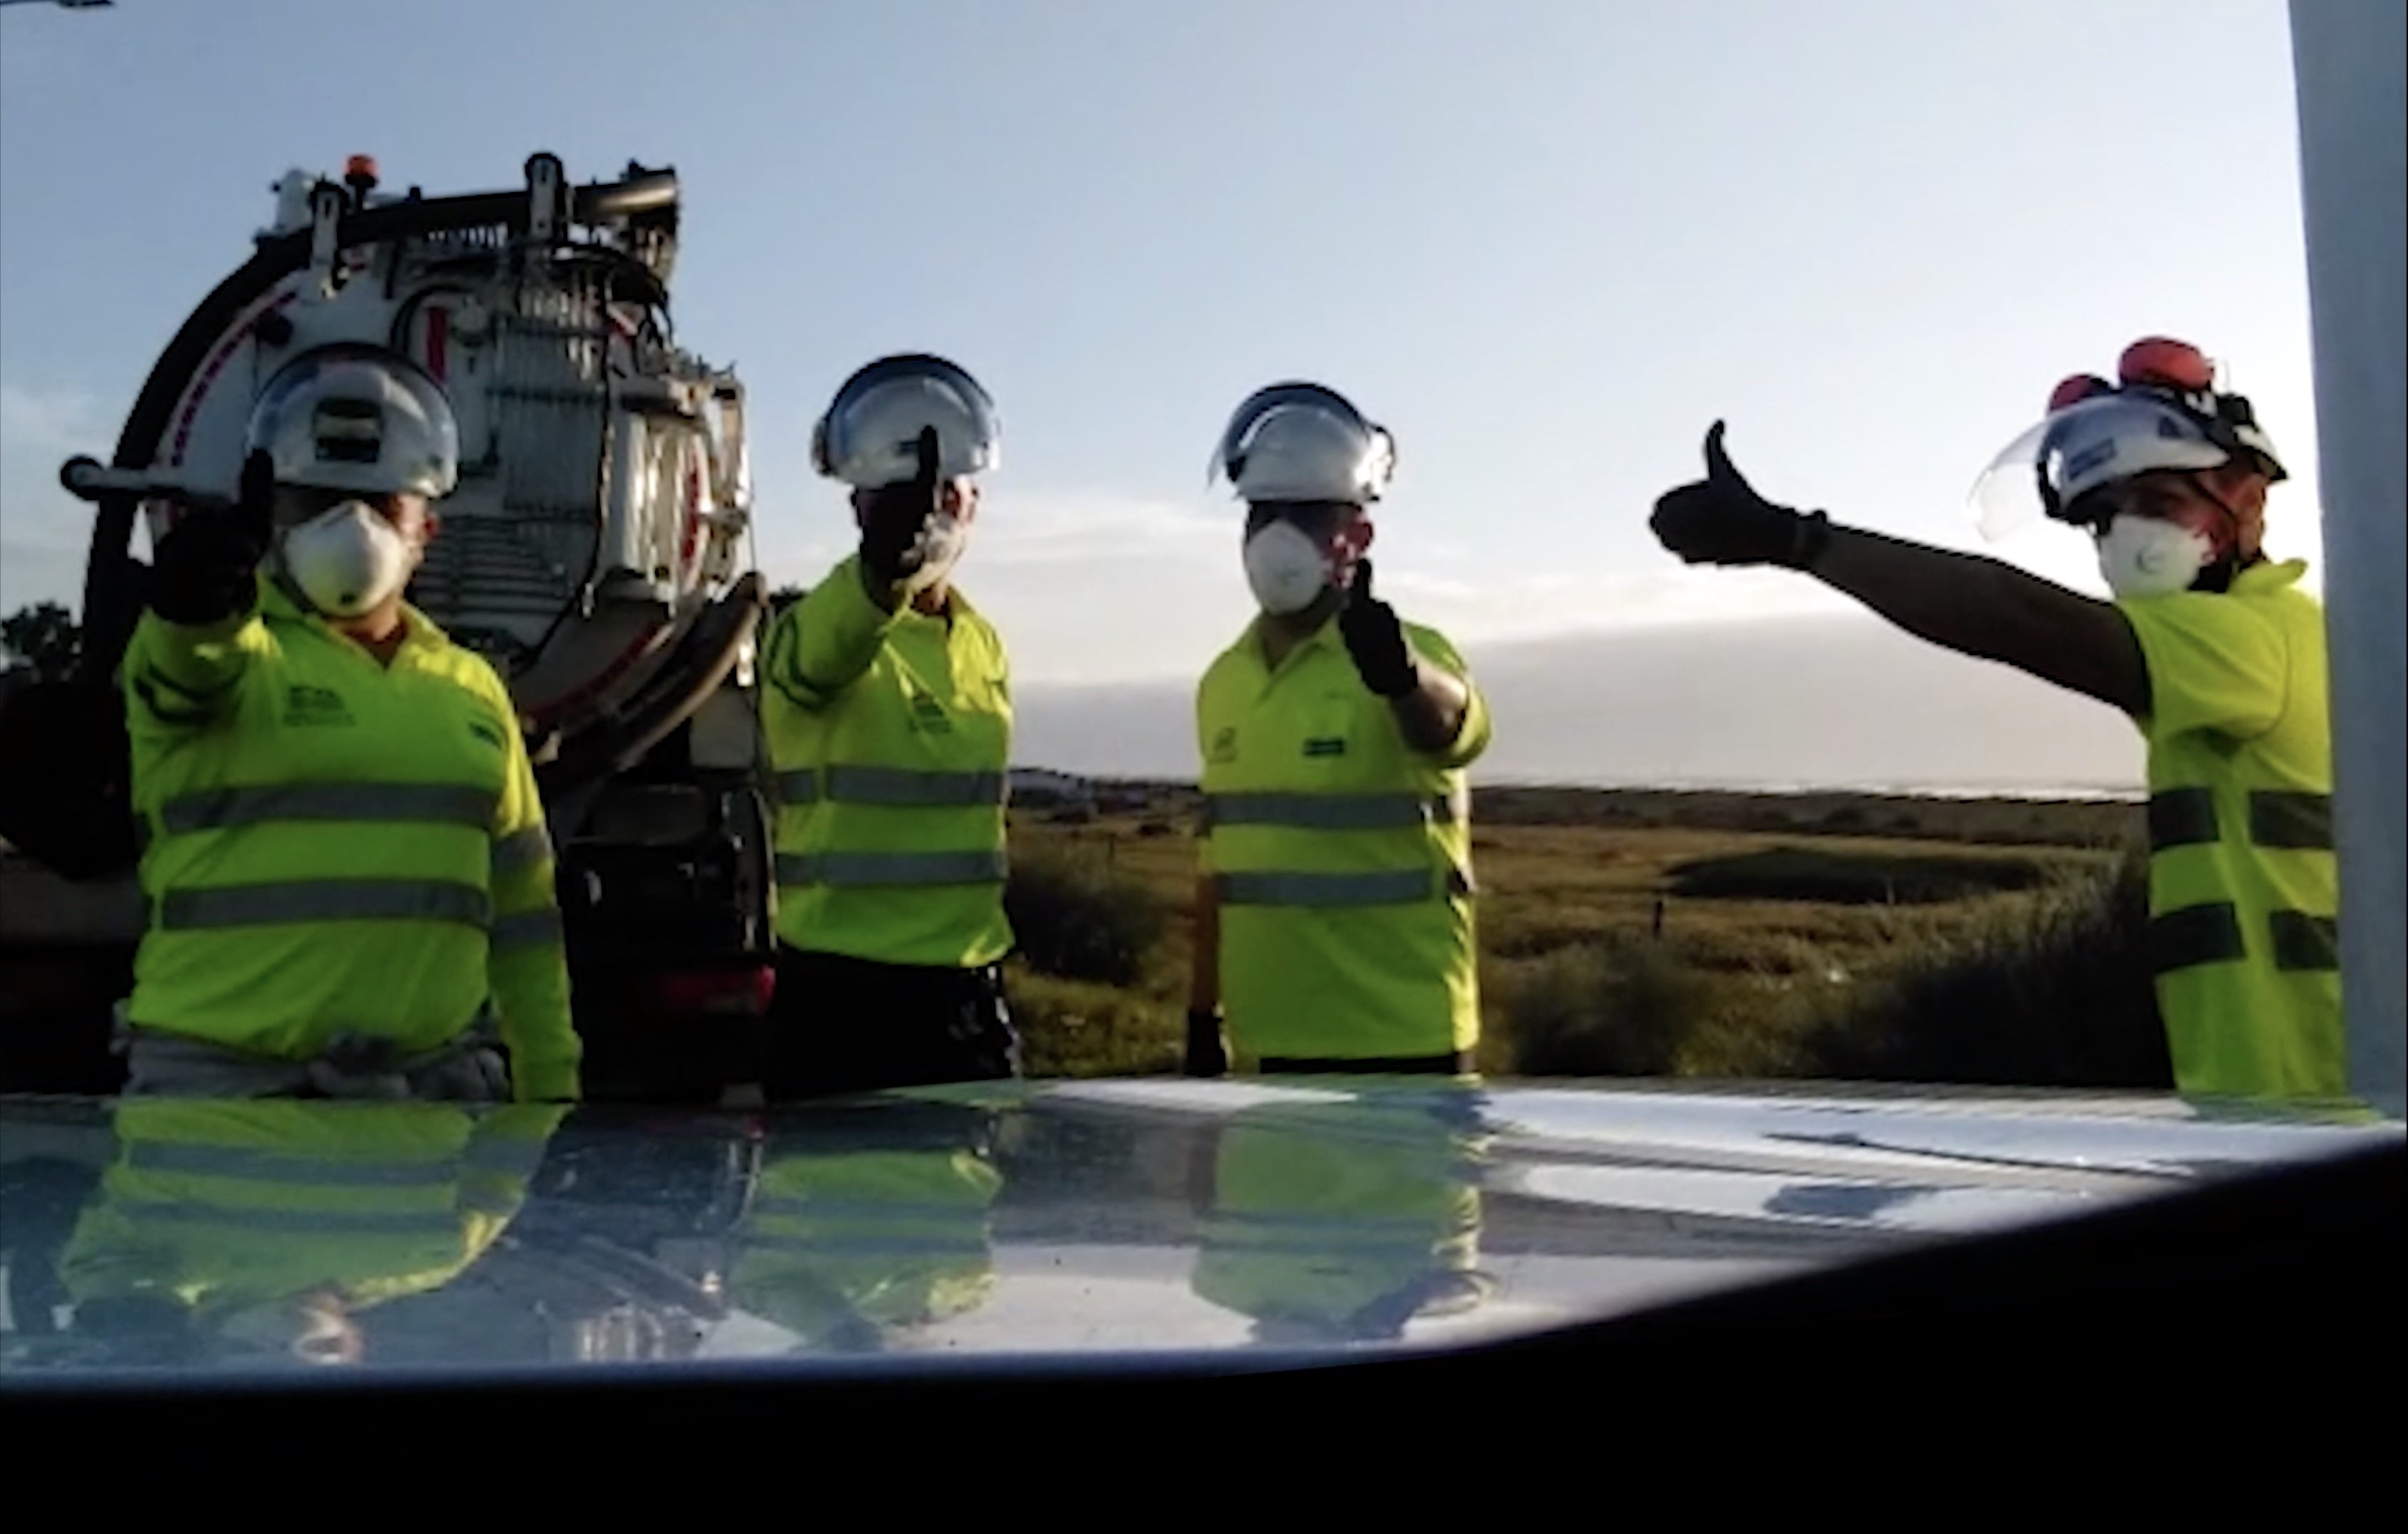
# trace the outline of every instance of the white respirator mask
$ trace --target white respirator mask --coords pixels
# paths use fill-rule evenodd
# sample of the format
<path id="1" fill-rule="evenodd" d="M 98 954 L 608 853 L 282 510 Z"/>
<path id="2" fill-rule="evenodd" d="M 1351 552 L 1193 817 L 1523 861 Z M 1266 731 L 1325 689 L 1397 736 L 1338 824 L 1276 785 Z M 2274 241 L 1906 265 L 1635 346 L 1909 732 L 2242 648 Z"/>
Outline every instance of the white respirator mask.
<path id="1" fill-rule="evenodd" d="M 316 611 L 332 618 L 355 618 L 371 611 L 402 590 L 415 566 L 415 551 L 400 532 L 365 502 L 351 499 L 285 531 L 280 542 L 280 558 L 285 572 Z"/>
<path id="2" fill-rule="evenodd" d="M 2214 542 L 2202 534 L 2159 518 L 2121 513 L 2096 538 L 2100 570 L 2112 591 L 2119 597 L 2153 597 L 2188 590 L 2216 556 Z"/>
<path id="3" fill-rule="evenodd" d="M 1246 539 L 1243 553 L 1244 572 L 1256 601 L 1265 612 L 1274 615 L 1289 615 L 1310 607 L 1330 581 L 1329 563 L 1321 547 L 1293 523 L 1281 519 L 1270 523 Z"/>

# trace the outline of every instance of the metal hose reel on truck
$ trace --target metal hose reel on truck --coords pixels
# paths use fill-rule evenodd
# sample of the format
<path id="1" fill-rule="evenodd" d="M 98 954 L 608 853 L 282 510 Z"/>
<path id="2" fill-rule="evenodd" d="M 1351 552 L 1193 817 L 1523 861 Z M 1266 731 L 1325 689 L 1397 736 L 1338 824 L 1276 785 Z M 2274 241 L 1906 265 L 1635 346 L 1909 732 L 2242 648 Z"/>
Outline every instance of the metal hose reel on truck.
<path id="1" fill-rule="evenodd" d="M 501 673 L 525 724 L 559 859 L 559 893 L 597 1082 L 638 1096 L 708 1091 L 713 1051 L 703 1039 L 663 1034 L 705 1016 L 758 1015 L 772 933 L 767 815 L 757 745 L 751 660 L 766 587 L 747 558 L 751 492 L 741 381 L 677 346 L 667 312 L 681 208 L 674 172 L 630 164 L 622 180 L 571 186 L 557 157 L 537 153 L 521 190 L 438 198 L 380 193 L 373 161 L 354 156 L 340 183 L 294 170 L 276 184 L 277 220 L 255 237 L 253 254 L 194 308 L 150 371 L 108 466 L 81 457 L 62 468 L 62 483 L 96 506 L 84 598 L 86 650 L 78 678 L 12 697 L 0 834 L 58 877 L 130 884 L 135 849 L 112 671 L 143 606 L 144 567 L 129 552 L 137 517 L 156 539 L 186 508 L 237 495 L 243 423 L 258 389 L 288 356 L 333 341 L 390 345 L 443 383 L 461 424 L 461 477 L 408 598 Z M 611 1033 L 622 1025 L 660 1047 L 614 1074 Z M 0 911 L 0 948 L 19 945 Z"/>

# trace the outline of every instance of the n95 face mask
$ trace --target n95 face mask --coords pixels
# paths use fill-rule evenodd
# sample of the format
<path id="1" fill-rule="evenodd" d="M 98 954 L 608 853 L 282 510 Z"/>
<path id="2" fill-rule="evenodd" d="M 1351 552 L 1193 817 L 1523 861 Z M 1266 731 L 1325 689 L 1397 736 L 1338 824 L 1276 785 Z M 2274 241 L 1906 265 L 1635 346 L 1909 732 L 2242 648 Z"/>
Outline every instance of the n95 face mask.
<path id="1" fill-rule="evenodd" d="M 314 609 L 331 618 L 353 618 L 370 611 L 402 590 L 414 566 L 414 552 L 401 533 L 363 501 L 346 501 L 286 531 L 279 553 L 285 571 Z"/>
<path id="2" fill-rule="evenodd" d="M 2147 598 L 2188 590 L 2215 557 L 2214 542 L 2203 535 L 2160 518 L 2125 514 L 2115 516 L 2096 540 L 2101 574 L 2116 596 Z"/>
<path id="3" fill-rule="evenodd" d="M 1302 531 L 1287 521 L 1274 521 L 1246 539 L 1242 561 L 1249 584 L 1262 610 L 1276 616 L 1300 611 L 1313 602 L 1329 581 L 1328 562 L 1321 548 Z"/>

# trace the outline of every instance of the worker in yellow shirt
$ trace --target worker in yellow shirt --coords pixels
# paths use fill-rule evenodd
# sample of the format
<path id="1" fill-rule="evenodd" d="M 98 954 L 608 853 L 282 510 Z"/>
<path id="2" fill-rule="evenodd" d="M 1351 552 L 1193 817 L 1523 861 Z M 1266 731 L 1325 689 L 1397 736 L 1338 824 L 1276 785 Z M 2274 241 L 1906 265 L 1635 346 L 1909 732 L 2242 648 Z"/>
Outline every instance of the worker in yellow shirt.
<path id="1" fill-rule="evenodd" d="M 764 725 L 775 777 L 779 960 L 763 1090 L 772 1099 L 1017 1075 L 1018 1049 L 997 966 L 1013 943 L 1004 910 L 1007 773 L 1012 716 L 1007 657 L 999 636 L 955 586 L 952 575 L 980 506 L 980 476 L 996 464 L 1000 428 L 990 396 L 969 374 L 942 358 L 917 354 L 884 357 L 842 384 L 813 435 L 815 466 L 850 488 L 859 548 L 774 622 L 764 647 Z"/>
<path id="2" fill-rule="evenodd" d="M 908 1347 L 930 1327 L 979 1308 L 994 1292 L 993 1209 L 1003 1185 L 994 1149 L 996 1134 L 992 1111 L 965 1104 L 927 1099 L 882 1102 L 860 1110 L 831 1102 L 777 1124 L 768 1140 L 726 1281 L 730 1303 L 796 1335 L 796 1351 L 857 1353 Z"/>
<path id="3" fill-rule="evenodd" d="M 1370 504 L 1383 493 L 1394 463 L 1391 437 L 1332 389 L 1292 382 L 1260 390 L 1238 407 L 1217 448 L 1212 466 L 1248 505 L 1242 565 L 1261 614 L 1201 679 L 1197 704 L 1205 815 L 1184 1069 L 1199 1076 L 1225 1072 L 1231 1040 L 1266 1069 L 1468 1073 L 1480 1031 L 1466 767 L 1488 745 L 1488 711 L 1456 650 L 1436 631 L 1406 624 L 1372 593 Z"/>
<path id="4" fill-rule="evenodd" d="M 2045 418 L 2009 445 L 1976 488 L 1985 530 L 1996 536 L 2036 510 L 2090 534 L 2113 600 L 2096 601 L 1997 561 L 1884 538 L 1766 502 L 1729 465 L 1717 423 L 1706 438 L 1707 476 L 1660 499 L 1652 523 L 1664 545 L 1690 563 L 1784 565 L 1812 574 L 1919 638 L 2023 670 L 2124 710 L 2146 738 L 2151 853 L 2149 953 L 2177 1084 L 2184 1093 L 2336 1097 L 2346 1091 L 2335 940 L 2338 891 L 2329 808 L 2331 779 L 2325 635 L 2319 604 L 2298 588 L 2304 562 L 2269 560 L 2262 546 L 2268 490 L 2286 474 L 2245 399 L 2215 391 L 2213 367 L 2188 344 L 2150 337 L 2125 351 L 2115 381 L 2081 374 L 2058 384 Z"/>
<path id="5" fill-rule="evenodd" d="M 509 695 L 493 669 L 404 600 L 404 588 L 438 525 L 431 506 L 457 481 L 457 428 L 439 385 L 405 359 L 375 347 L 343 344 L 308 351 L 273 376 L 251 412 L 239 505 L 189 510 L 158 543 L 146 611 L 122 660 L 135 804 L 144 839 L 139 876 L 150 910 L 124 1016 L 129 1095 L 575 1098 L 580 1064 L 543 810 Z"/>
<path id="6" fill-rule="evenodd" d="M 365 1362 L 369 1352 L 360 1315 L 385 1301 L 440 1289 L 476 1264 L 518 1213 L 567 1106 L 194 1100 L 145 1098 L 121 1104 L 114 1116 L 116 1153 L 75 1228 L 59 1267 L 80 1332 L 127 1362 L 208 1358 L 335 1364 Z"/>
<path id="7" fill-rule="evenodd" d="M 1495 1286 L 1478 1264 L 1483 1209 L 1478 1175 L 1488 1140 L 1469 1089 L 1449 1082 L 1444 1096 L 1369 1094 L 1340 1102 L 1278 1103 L 1246 1109 L 1213 1127 L 1210 1183 L 1198 1189 L 1198 1242 L 1190 1285 L 1197 1297 L 1251 1318 L 1253 1340 L 1268 1345 L 1398 1340 L 1415 1319 L 1461 1315 L 1484 1304 Z"/>

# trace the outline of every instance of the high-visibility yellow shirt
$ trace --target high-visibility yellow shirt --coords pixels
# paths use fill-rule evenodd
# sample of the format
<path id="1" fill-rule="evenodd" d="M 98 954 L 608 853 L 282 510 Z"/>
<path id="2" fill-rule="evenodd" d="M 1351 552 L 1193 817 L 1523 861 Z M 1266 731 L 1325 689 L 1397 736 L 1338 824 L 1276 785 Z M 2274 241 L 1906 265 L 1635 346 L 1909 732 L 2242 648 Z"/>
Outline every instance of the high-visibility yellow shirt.
<path id="1" fill-rule="evenodd" d="M 817 1341 L 828 1340 L 848 1326 L 865 1324 L 881 1329 L 924 1325 L 965 1312 L 984 1301 L 995 1283 L 989 1212 L 1003 1183 L 993 1166 L 973 1150 L 884 1149 L 772 1155 L 763 1170 L 729 1277 L 730 1297 L 743 1308 Z"/>
<path id="2" fill-rule="evenodd" d="M 1259 1057 L 1328 1059 L 1429 1057 L 1474 1047 L 1479 1016 L 1468 790 L 1463 771 L 1489 744 L 1488 710 L 1458 652 L 1436 631 L 1406 624 L 1408 641 L 1423 660 L 1466 682 L 1470 708 L 1455 743 L 1435 754 L 1407 745 L 1391 705 L 1363 685 L 1334 618 L 1271 667 L 1266 666 L 1258 621 L 1210 667 L 1197 691 L 1197 722 L 1208 827 L 1202 858 L 1219 902 L 1219 990 L 1232 1042 Z"/>
<path id="3" fill-rule="evenodd" d="M 566 1106 L 524 1105 L 473 1109 L 452 1104 L 128 1098 L 115 1112 L 116 1154 L 62 1256 L 62 1279 L 79 1300 L 148 1294 L 172 1299 L 204 1317 L 328 1288 L 359 1306 L 438 1287 L 472 1265 L 515 1215 Z"/>
<path id="4" fill-rule="evenodd" d="M 942 616 L 881 609 L 863 586 L 857 558 L 848 558 L 773 624 L 765 645 L 763 713 L 778 796 L 776 840 L 780 937 L 793 948 L 899 965 L 974 968 L 1000 959 L 1013 944 L 1003 904 L 1007 861 L 1005 822 L 1011 711 L 1007 655 L 994 627 L 954 588 Z"/>
<path id="5" fill-rule="evenodd" d="M 146 612 L 123 657 L 134 799 L 145 841 L 139 875 L 150 909 L 128 1014 L 131 1023 L 262 1056 L 298 1060 L 318 1056 L 338 1032 L 387 1039 L 408 1054 L 452 1041 L 493 1002 L 520 1097 L 573 1098 L 581 1050 L 570 1018 L 566 968 L 543 810 L 510 698 L 493 668 L 413 609 L 404 608 L 405 638 L 386 665 L 262 578 L 257 610 L 206 628 L 177 625 Z"/>
<path id="6" fill-rule="evenodd" d="M 1414 1104 L 1367 1098 L 1339 1106 L 1278 1106 L 1240 1112 L 1218 1132 L 1211 1200 L 1203 1219 L 1192 1285 L 1198 1297 L 1259 1320 L 1340 1335 L 1391 1336 L 1433 1298 L 1469 1297 L 1465 1283 L 1476 1267 L 1482 1209 L 1476 1180 L 1484 1142 L 1476 1124 Z"/>
<path id="7" fill-rule="evenodd" d="M 2227 594 L 2191 592 L 2117 602 L 2146 656 L 2152 708 L 2138 723 L 2148 739 L 2151 956 L 2178 1087 L 2185 1093 L 2338 1097 L 2347 1091 L 2336 947 L 2338 884 L 2330 819 L 2331 757 L 2325 629 L 2320 605 L 2296 586 L 2305 564 L 2259 562 L 2239 572 Z"/>

